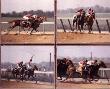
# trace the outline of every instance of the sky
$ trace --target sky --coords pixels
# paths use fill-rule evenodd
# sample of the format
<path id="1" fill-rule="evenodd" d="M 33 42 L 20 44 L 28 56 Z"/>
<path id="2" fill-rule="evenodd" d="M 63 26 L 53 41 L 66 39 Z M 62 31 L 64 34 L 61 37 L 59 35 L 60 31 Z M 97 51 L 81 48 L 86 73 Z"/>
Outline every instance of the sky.
<path id="1" fill-rule="evenodd" d="M 54 50 L 53 46 L 1 46 L 1 62 L 6 62 L 17 63 L 21 61 L 25 62 L 23 63 L 29 62 L 30 59 L 33 55 L 33 63 L 48 62 L 50 61 L 50 54 L 51 52 L 51 57 L 52 59 L 51 60 L 53 61 L 53 51 L 54 53 L 53 48 Z"/>
<path id="2" fill-rule="evenodd" d="M 2 2 L 1 7 L 1 11 L 4 12 L 10 12 L 14 11 L 18 12 L 26 10 L 36 10 L 40 9 L 46 11 L 53 11 L 54 9 L 54 0 L 1 0 Z M 59 9 L 63 9 L 74 8 L 72 9 L 79 7 L 84 7 L 89 6 L 100 5 L 106 7 L 110 7 L 110 0 L 57 0 L 57 8 Z"/>
<path id="3" fill-rule="evenodd" d="M 54 47 L 52 46 L 2 46 L 1 49 L 1 61 L 3 62 L 7 62 L 18 63 L 18 62 L 23 60 L 24 62 L 28 62 L 33 55 L 33 62 L 36 63 L 45 62 L 43 61 L 48 62 L 49 62 L 50 56 L 49 54 L 51 53 L 52 61 L 54 61 Z M 76 57 L 91 57 L 91 51 L 93 55 L 93 57 L 110 57 L 110 46 L 57 46 L 57 55 L 58 59 L 60 57 L 67 57 L 71 58 Z"/>
<path id="4" fill-rule="evenodd" d="M 4 12 L 8 12 L 17 11 L 15 12 L 25 11 L 26 10 L 27 11 L 32 10 L 36 10 L 40 9 L 44 11 L 53 11 L 54 9 L 54 1 L 52 0 L 1 0 L 1 11 Z"/>
<path id="5" fill-rule="evenodd" d="M 91 57 L 91 53 L 92 51 L 92 56 L 95 57 L 110 57 L 110 46 L 58 46 L 57 51 L 58 51 L 57 54 L 58 57 L 67 57 L 71 58 L 76 57 Z"/>
<path id="6" fill-rule="evenodd" d="M 79 7 L 88 7 L 92 6 L 99 5 L 106 7 L 110 7 L 110 0 L 58 0 L 58 7 L 57 5 L 58 9 L 63 9 L 74 8 L 72 9 Z"/>

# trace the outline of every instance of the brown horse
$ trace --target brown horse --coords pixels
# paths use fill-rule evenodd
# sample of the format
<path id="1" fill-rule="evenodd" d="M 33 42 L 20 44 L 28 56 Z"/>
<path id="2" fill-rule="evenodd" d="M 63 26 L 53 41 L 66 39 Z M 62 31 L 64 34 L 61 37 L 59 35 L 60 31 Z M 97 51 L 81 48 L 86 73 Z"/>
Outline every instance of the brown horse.
<path id="1" fill-rule="evenodd" d="M 67 75 L 66 80 L 69 78 L 73 78 L 73 76 L 76 72 L 76 68 L 72 61 L 71 60 L 67 60 L 66 63 L 67 67 L 68 65 L 67 69 L 67 73 L 66 71 Z"/>
<path id="2" fill-rule="evenodd" d="M 61 78 L 61 80 L 63 76 L 66 77 L 66 80 L 70 78 L 73 78 L 73 76 L 76 71 L 76 69 L 72 61 L 68 59 L 64 58 L 62 59 L 57 59 L 57 76 Z"/>
<path id="3" fill-rule="evenodd" d="M 93 15 L 87 15 L 86 18 L 86 24 L 88 28 L 89 32 L 90 33 L 91 33 L 93 24 L 94 22 L 95 17 L 95 13 L 91 14 Z"/>
<path id="4" fill-rule="evenodd" d="M 37 29 L 39 26 L 41 22 L 42 24 L 42 22 L 47 20 L 47 18 L 46 17 L 42 17 L 38 16 L 40 17 L 30 19 L 28 20 L 24 20 L 16 19 L 18 20 L 13 20 L 9 22 L 7 22 L 13 26 L 8 27 L 11 29 L 9 31 L 8 29 L 8 34 L 9 32 L 10 31 L 16 27 L 18 26 L 18 27 L 24 28 L 22 29 L 27 28 L 28 28 L 28 31 L 31 27 L 32 29 L 32 30 L 30 34 L 32 34 L 32 32 L 34 29 L 37 33 L 38 30 Z M 20 32 L 20 28 L 19 29 Z"/>
<path id="5" fill-rule="evenodd" d="M 75 23 L 76 23 L 76 29 L 79 30 L 80 30 L 80 33 L 82 31 L 84 26 L 85 20 L 85 11 L 83 11 L 83 13 L 81 15 L 77 16 L 74 17 L 73 22 L 73 28 Z"/>
<path id="6" fill-rule="evenodd" d="M 87 80 L 91 83 L 92 80 L 96 80 L 97 78 L 97 80 L 101 77 L 98 75 L 99 69 L 99 68 L 104 67 L 102 68 L 106 68 L 106 66 L 104 62 L 102 61 L 100 61 L 96 63 L 91 65 L 87 64 L 82 67 L 82 71 L 78 72 L 81 73 L 83 80 L 84 78 L 87 83 Z"/>
<path id="7" fill-rule="evenodd" d="M 38 70 L 38 68 L 35 64 L 33 67 L 33 68 L 25 70 L 24 75 L 25 80 L 26 79 L 26 75 L 28 80 L 31 76 L 33 79 L 35 78 L 34 73 L 35 70 Z"/>

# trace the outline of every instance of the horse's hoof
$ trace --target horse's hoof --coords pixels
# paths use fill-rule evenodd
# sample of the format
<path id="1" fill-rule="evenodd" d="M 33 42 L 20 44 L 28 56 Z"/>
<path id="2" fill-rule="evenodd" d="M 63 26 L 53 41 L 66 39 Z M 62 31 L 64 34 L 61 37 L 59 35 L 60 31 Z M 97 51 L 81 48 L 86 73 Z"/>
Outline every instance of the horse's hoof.
<path id="1" fill-rule="evenodd" d="M 18 35 L 18 33 L 17 33 L 13 35 Z"/>

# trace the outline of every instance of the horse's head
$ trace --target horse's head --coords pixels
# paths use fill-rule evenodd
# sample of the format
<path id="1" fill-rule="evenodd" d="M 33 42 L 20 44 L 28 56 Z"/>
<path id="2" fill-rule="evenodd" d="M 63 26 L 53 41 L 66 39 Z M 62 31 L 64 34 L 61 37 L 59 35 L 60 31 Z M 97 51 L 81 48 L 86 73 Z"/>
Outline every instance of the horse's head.
<path id="1" fill-rule="evenodd" d="M 38 68 L 35 64 L 33 68 L 34 70 L 38 70 Z"/>
<path id="2" fill-rule="evenodd" d="M 98 63 L 100 67 L 107 68 L 106 64 L 102 61 L 98 61 L 100 62 Z"/>
<path id="3" fill-rule="evenodd" d="M 44 16 L 42 17 L 43 16 L 39 17 L 39 20 L 42 24 L 43 21 L 47 21 L 47 17 Z"/>

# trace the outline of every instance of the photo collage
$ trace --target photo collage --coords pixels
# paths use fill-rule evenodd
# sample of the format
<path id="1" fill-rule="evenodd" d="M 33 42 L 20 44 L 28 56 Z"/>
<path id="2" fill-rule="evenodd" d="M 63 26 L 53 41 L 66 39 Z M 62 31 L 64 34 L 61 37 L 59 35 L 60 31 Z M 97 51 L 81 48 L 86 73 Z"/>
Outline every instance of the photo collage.
<path id="1" fill-rule="evenodd" d="M 1 9 L 0 12 L 0 89 L 110 89 L 110 0 L 0 0 Z"/>

